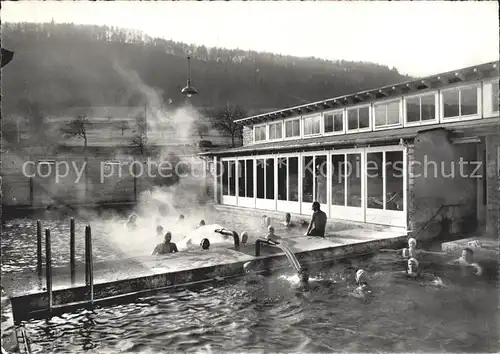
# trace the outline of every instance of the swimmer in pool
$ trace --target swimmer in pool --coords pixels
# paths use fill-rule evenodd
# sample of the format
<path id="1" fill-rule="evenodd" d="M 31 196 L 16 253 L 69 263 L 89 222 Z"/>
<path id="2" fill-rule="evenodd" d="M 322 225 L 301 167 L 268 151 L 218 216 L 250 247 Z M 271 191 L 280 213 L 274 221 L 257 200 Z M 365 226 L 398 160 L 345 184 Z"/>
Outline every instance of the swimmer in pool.
<path id="1" fill-rule="evenodd" d="M 243 269 L 246 275 L 245 274 L 245 279 L 247 283 L 252 284 L 258 284 L 262 283 L 265 278 L 262 276 L 257 274 L 256 272 L 260 270 L 259 268 L 259 264 L 255 262 L 249 261 L 250 262 L 246 262 L 243 266 Z"/>
<path id="2" fill-rule="evenodd" d="M 372 291 L 370 286 L 368 283 L 368 277 L 367 273 L 363 269 L 359 269 L 356 273 L 355 277 L 356 287 L 351 293 L 351 296 L 361 299 L 366 299 L 368 295 L 370 295 Z"/>
<path id="3" fill-rule="evenodd" d="M 164 230 L 163 226 L 159 225 L 158 225 L 156 229 L 156 236 L 159 237 L 163 236 L 164 234 Z"/>
<path id="4" fill-rule="evenodd" d="M 462 268 L 464 274 L 468 274 L 470 272 L 475 275 L 478 276 L 482 275 L 483 271 L 482 267 L 474 261 L 474 253 L 472 249 L 468 247 L 467 247 L 462 251 L 462 255 L 463 256 L 449 263 L 454 264 L 459 264 Z"/>
<path id="5" fill-rule="evenodd" d="M 248 240 L 248 235 L 246 231 L 244 231 L 241 235 L 241 242 L 242 244 L 246 244 Z"/>
<path id="6" fill-rule="evenodd" d="M 135 214 L 131 214 L 125 224 L 125 228 L 129 230 L 135 230 L 137 227 L 136 223 L 137 221 L 137 215 Z"/>
<path id="7" fill-rule="evenodd" d="M 417 252 L 416 245 L 417 243 L 415 238 L 409 238 L 408 241 L 408 248 L 403 248 L 402 251 L 402 256 L 405 258 L 416 258 L 417 256 Z"/>
<path id="8" fill-rule="evenodd" d="M 295 226 L 295 225 L 291 220 L 291 215 L 290 213 L 286 213 L 285 216 L 285 221 L 281 223 L 287 228 L 290 228 Z"/>
<path id="9" fill-rule="evenodd" d="M 434 275 L 430 273 L 421 272 L 419 268 L 419 264 L 418 260 L 414 258 L 409 258 L 408 263 L 407 269 L 399 274 L 405 278 L 410 279 L 421 280 L 433 283 L 435 285 L 443 285 L 443 282 L 441 278 Z"/>
<path id="10" fill-rule="evenodd" d="M 179 222 L 183 222 L 185 218 L 183 214 L 180 214 L 177 221 Z"/>
<path id="11" fill-rule="evenodd" d="M 274 231 L 275 231 L 273 226 L 269 225 L 268 228 L 268 234 L 266 237 L 267 240 L 270 241 L 275 242 L 279 242 L 281 239 L 282 238 L 276 235 L 275 235 Z"/>
<path id="12" fill-rule="evenodd" d="M 156 246 L 152 254 L 153 255 L 159 255 L 177 252 L 179 252 L 175 243 L 171 242 L 171 238 L 172 238 L 171 232 L 168 231 L 165 235 L 164 242 Z"/>
<path id="13" fill-rule="evenodd" d="M 265 215 L 263 215 L 262 218 L 262 225 L 265 227 L 267 227 L 271 225 L 271 221 L 270 217 L 269 217 Z"/>
<path id="14" fill-rule="evenodd" d="M 210 246 L 210 241 L 206 238 L 205 238 L 201 240 L 200 245 L 202 250 L 208 250 Z"/>
<path id="15" fill-rule="evenodd" d="M 314 236 L 325 237 L 325 233 L 327 218 L 326 213 L 320 210 L 320 203 L 315 200 L 312 205 L 313 214 L 307 230 L 304 236 Z"/>
<path id="16" fill-rule="evenodd" d="M 204 226 L 205 226 L 205 221 L 203 220 L 201 220 L 197 226 L 197 228 Z"/>

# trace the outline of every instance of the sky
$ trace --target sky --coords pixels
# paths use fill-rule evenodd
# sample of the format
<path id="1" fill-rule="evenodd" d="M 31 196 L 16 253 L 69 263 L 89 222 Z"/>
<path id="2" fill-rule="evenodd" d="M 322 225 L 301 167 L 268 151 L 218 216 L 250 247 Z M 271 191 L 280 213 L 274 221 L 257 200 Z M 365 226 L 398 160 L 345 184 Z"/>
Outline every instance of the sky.
<path id="1" fill-rule="evenodd" d="M 29 1 L 11 2 L 2 2 L 1 20 L 8 22 L 56 22 L 104 25 L 140 30 L 151 36 L 192 44 L 270 52 L 305 57 L 316 57 L 333 60 L 368 61 L 396 68 L 402 73 L 414 76 L 425 76 L 491 61 L 499 60 L 499 20 L 498 3 L 494 1 L 468 1 L 464 2 L 448 1 L 389 2 L 329 1 L 308 2 L 284 1 L 242 1 L 219 2 L 178 1 L 150 2 L 127 1 L 115 2 Z"/>

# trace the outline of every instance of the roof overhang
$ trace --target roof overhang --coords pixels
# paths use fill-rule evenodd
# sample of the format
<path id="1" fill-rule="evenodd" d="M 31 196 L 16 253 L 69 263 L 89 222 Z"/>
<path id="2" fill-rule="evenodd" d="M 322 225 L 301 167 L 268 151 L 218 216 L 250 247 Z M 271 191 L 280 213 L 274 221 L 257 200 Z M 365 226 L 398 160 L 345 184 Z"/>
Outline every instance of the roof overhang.
<path id="1" fill-rule="evenodd" d="M 317 113 L 326 110 L 340 109 L 346 106 L 365 103 L 378 99 L 390 98 L 404 94 L 416 93 L 423 90 L 437 88 L 456 83 L 478 80 L 485 78 L 498 76 L 498 61 L 487 63 L 451 71 L 397 84 L 387 86 L 323 100 L 266 113 L 235 120 L 235 122 L 244 125 L 254 125 L 272 120 Z"/>

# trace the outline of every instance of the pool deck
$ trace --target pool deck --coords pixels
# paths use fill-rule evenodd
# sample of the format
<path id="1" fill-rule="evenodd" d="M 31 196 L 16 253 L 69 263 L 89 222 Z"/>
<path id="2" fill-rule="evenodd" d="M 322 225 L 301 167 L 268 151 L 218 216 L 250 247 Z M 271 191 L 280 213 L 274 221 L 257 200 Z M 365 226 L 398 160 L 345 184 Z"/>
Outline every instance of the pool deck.
<path id="1" fill-rule="evenodd" d="M 227 248 L 211 249 L 207 251 L 181 252 L 164 256 L 147 256 L 117 261 L 94 264 L 94 304 L 104 299 L 161 290 L 189 284 L 223 280 L 223 278 L 243 275 L 243 264 L 249 261 L 260 262 L 267 269 L 291 267 L 284 253 L 273 247 L 265 245 L 261 248 L 261 256 L 255 257 L 255 246 L 252 242 L 241 246 L 239 251 Z M 326 262 L 341 258 L 372 253 L 381 248 L 388 248 L 402 245 L 406 242 L 407 234 L 391 230 L 379 231 L 360 229 L 349 229 L 336 232 L 323 238 L 299 236 L 287 238 L 285 242 L 294 253 L 301 264 L 308 264 Z M 46 313 L 48 309 L 48 296 L 45 290 L 45 279 L 40 279 L 34 272 L 24 273 L 3 274 L 2 284 L 11 301 L 16 321 L 32 317 L 33 313 Z M 61 268 L 53 268 L 53 309 L 67 310 L 72 306 L 84 303 L 88 304 L 90 299 L 89 289 L 85 284 L 83 264 L 77 267 L 75 285 L 71 286 L 69 269 Z"/>

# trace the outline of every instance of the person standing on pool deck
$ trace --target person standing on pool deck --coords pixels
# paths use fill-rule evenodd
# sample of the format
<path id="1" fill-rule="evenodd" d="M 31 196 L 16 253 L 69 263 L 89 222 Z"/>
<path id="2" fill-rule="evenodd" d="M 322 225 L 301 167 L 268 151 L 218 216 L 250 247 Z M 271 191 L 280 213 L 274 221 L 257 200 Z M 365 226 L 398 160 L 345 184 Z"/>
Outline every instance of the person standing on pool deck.
<path id="1" fill-rule="evenodd" d="M 315 201 L 312 205 L 313 214 L 307 230 L 304 236 L 314 236 L 325 237 L 325 231 L 327 219 L 326 213 L 320 210 L 320 206 L 319 202 Z"/>

